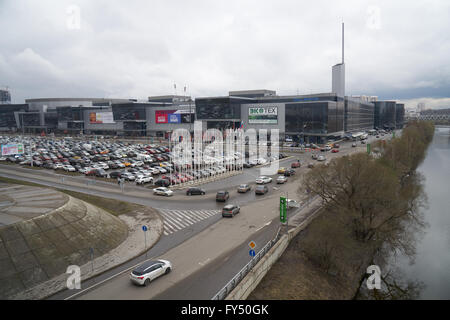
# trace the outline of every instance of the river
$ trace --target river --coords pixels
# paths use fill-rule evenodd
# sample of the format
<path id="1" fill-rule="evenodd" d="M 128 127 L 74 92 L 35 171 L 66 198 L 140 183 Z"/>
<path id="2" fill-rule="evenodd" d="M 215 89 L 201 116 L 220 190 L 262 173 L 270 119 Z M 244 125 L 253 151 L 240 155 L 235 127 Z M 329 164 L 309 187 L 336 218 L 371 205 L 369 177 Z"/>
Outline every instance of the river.
<path id="1" fill-rule="evenodd" d="M 424 185 L 424 190 L 428 198 L 428 207 L 424 209 L 424 217 L 428 225 L 423 236 L 420 237 L 416 247 L 417 250 L 414 263 L 410 265 L 408 257 L 401 255 L 391 259 L 389 265 L 398 268 L 407 280 L 420 281 L 424 286 L 417 299 L 450 299 L 450 128 L 436 128 L 434 138 L 428 149 L 427 154 L 423 162 L 417 169 L 425 178 Z"/>

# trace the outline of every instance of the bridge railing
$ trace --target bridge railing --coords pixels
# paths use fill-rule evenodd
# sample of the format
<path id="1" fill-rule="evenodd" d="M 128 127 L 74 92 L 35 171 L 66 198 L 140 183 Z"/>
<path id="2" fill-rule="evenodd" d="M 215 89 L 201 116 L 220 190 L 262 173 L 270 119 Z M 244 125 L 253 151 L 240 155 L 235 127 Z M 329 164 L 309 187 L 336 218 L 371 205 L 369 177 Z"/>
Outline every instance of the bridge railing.
<path id="1" fill-rule="evenodd" d="M 277 232 L 276 236 L 265 245 L 246 265 L 215 295 L 213 296 L 211 300 L 224 300 L 227 296 L 240 282 L 252 269 L 261 259 L 273 246 L 280 238 L 280 234 L 281 226 Z"/>

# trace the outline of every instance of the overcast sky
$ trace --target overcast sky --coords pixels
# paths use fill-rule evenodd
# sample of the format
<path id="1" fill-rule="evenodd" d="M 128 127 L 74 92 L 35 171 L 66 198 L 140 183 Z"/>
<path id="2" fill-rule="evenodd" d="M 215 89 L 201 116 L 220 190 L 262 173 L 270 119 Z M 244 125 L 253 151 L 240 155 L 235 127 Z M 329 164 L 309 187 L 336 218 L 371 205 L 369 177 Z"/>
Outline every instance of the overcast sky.
<path id="1" fill-rule="evenodd" d="M 396 99 L 415 107 L 420 100 L 430 107 L 450 107 L 450 0 L 404 1 L 348 1 L 250 0 L 161 1 L 105 0 L 41 1 L 0 0 L 0 86 L 9 86 L 14 103 L 23 103 L 26 98 L 55 97 L 104 97 L 145 99 L 151 95 L 175 94 L 174 83 L 178 86 L 176 93 L 183 94 L 183 87 L 187 84 L 187 93 L 193 97 L 227 95 L 229 90 L 260 89 L 273 89 L 280 95 L 331 92 L 331 66 L 341 61 L 341 22 L 345 21 L 346 95 L 376 95 L 381 99 Z"/>

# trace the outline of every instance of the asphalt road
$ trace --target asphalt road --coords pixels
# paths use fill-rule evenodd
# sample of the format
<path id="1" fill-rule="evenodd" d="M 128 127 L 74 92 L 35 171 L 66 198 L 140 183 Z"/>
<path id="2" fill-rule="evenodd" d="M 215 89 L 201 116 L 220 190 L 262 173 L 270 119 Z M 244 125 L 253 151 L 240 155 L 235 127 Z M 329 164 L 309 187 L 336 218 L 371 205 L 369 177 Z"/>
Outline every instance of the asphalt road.
<path id="1" fill-rule="evenodd" d="M 263 223 L 259 223 L 258 232 L 250 230 L 244 240 L 237 246 L 227 251 L 216 253 L 213 260 L 199 261 L 195 271 L 175 282 L 171 282 L 169 287 L 161 286 L 161 291 L 153 295 L 153 299 L 209 299 L 249 260 L 247 243 L 251 240 L 264 244 L 275 235 L 274 230 L 278 224 L 274 222 L 267 225 L 268 221 Z M 65 189 L 93 194 L 104 197 L 117 199 L 136 203 L 157 208 L 190 209 L 221 209 L 224 204 L 218 204 L 214 201 L 215 193 L 210 190 L 233 188 L 242 183 L 252 182 L 259 174 L 259 168 L 244 169 L 244 174 L 227 178 L 227 182 L 221 181 L 212 182 L 201 186 L 207 190 L 207 196 L 193 196 L 189 197 L 179 194 L 170 199 L 159 199 L 154 197 L 133 195 L 133 190 L 120 194 L 116 188 L 112 193 L 113 185 L 110 190 L 98 190 L 92 187 L 88 190 L 83 187 L 48 181 L 43 181 L 41 177 L 26 178 L 17 175 L 11 167 L 2 165 L 1 168 L 8 167 L 8 173 L 0 169 L 0 175 L 29 181 Z M 110 298 L 115 293 L 110 291 L 108 285 L 117 282 L 118 277 L 122 281 L 127 281 L 126 287 L 114 287 L 134 292 L 143 288 L 130 287 L 125 271 L 148 258 L 153 257 L 160 257 L 171 250 L 182 245 L 207 229 L 214 229 L 217 222 L 222 221 L 221 215 L 216 215 L 168 236 L 162 236 L 159 242 L 145 254 L 82 283 L 82 288 L 88 288 L 96 284 L 92 298 L 97 299 L 107 296 Z M 274 182 L 268 195 L 262 196 L 255 196 L 253 191 L 246 194 L 237 194 L 235 190 L 230 192 L 231 197 L 228 203 L 234 203 L 251 207 L 256 205 L 263 199 L 283 193 L 290 184 L 276 186 L 277 190 L 273 190 Z M 339 154 L 318 152 L 327 156 L 327 160 L 351 152 L 365 150 L 366 146 L 359 143 L 357 148 L 351 148 L 351 142 L 342 142 Z M 299 159 L 304 164 L 312 162 L 310 153 L 295 154 L 295 158 L 284 159 L 280 162 L 280 166 L 288 166 L 295 159 Z M 50 299 L 65 299 L 78 292 L 65 290 L 55 295 Z M 139 295 L 130 295 L 136 298 L 145 299 L 149 296 L 141 291 Z M 155 282 L 163 282 L 165 277 L 162 277 Z M 84 292 L 85 297 L 89 298 L 88 292 Z M 39 172 L 32 170 L 33 175 Z M 270 221 L 278 221 L 274 217 Z M 375 138 L 371 136 L 369 142 Z M 302 167 L 302 171 L 307 169 Z"/>

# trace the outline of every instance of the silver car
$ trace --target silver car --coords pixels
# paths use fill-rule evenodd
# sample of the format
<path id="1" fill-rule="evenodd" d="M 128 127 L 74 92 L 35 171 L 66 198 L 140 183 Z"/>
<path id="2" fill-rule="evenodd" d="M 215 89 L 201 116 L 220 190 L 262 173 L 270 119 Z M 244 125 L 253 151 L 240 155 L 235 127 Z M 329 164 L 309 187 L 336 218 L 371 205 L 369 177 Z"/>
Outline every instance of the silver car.
<path id="1" fill-rule="evenodd" d="M 134 283 L 140 285 L 147 286 L 149 283 L 162 275 L 168 274 L 172 269 L 172 265 L 169 261 L 165 260 L 154 260 L 152 261 L 147 261 L 143 263 L 137 267 L 131 272 L 130 276 L 130 280 Z"/>

